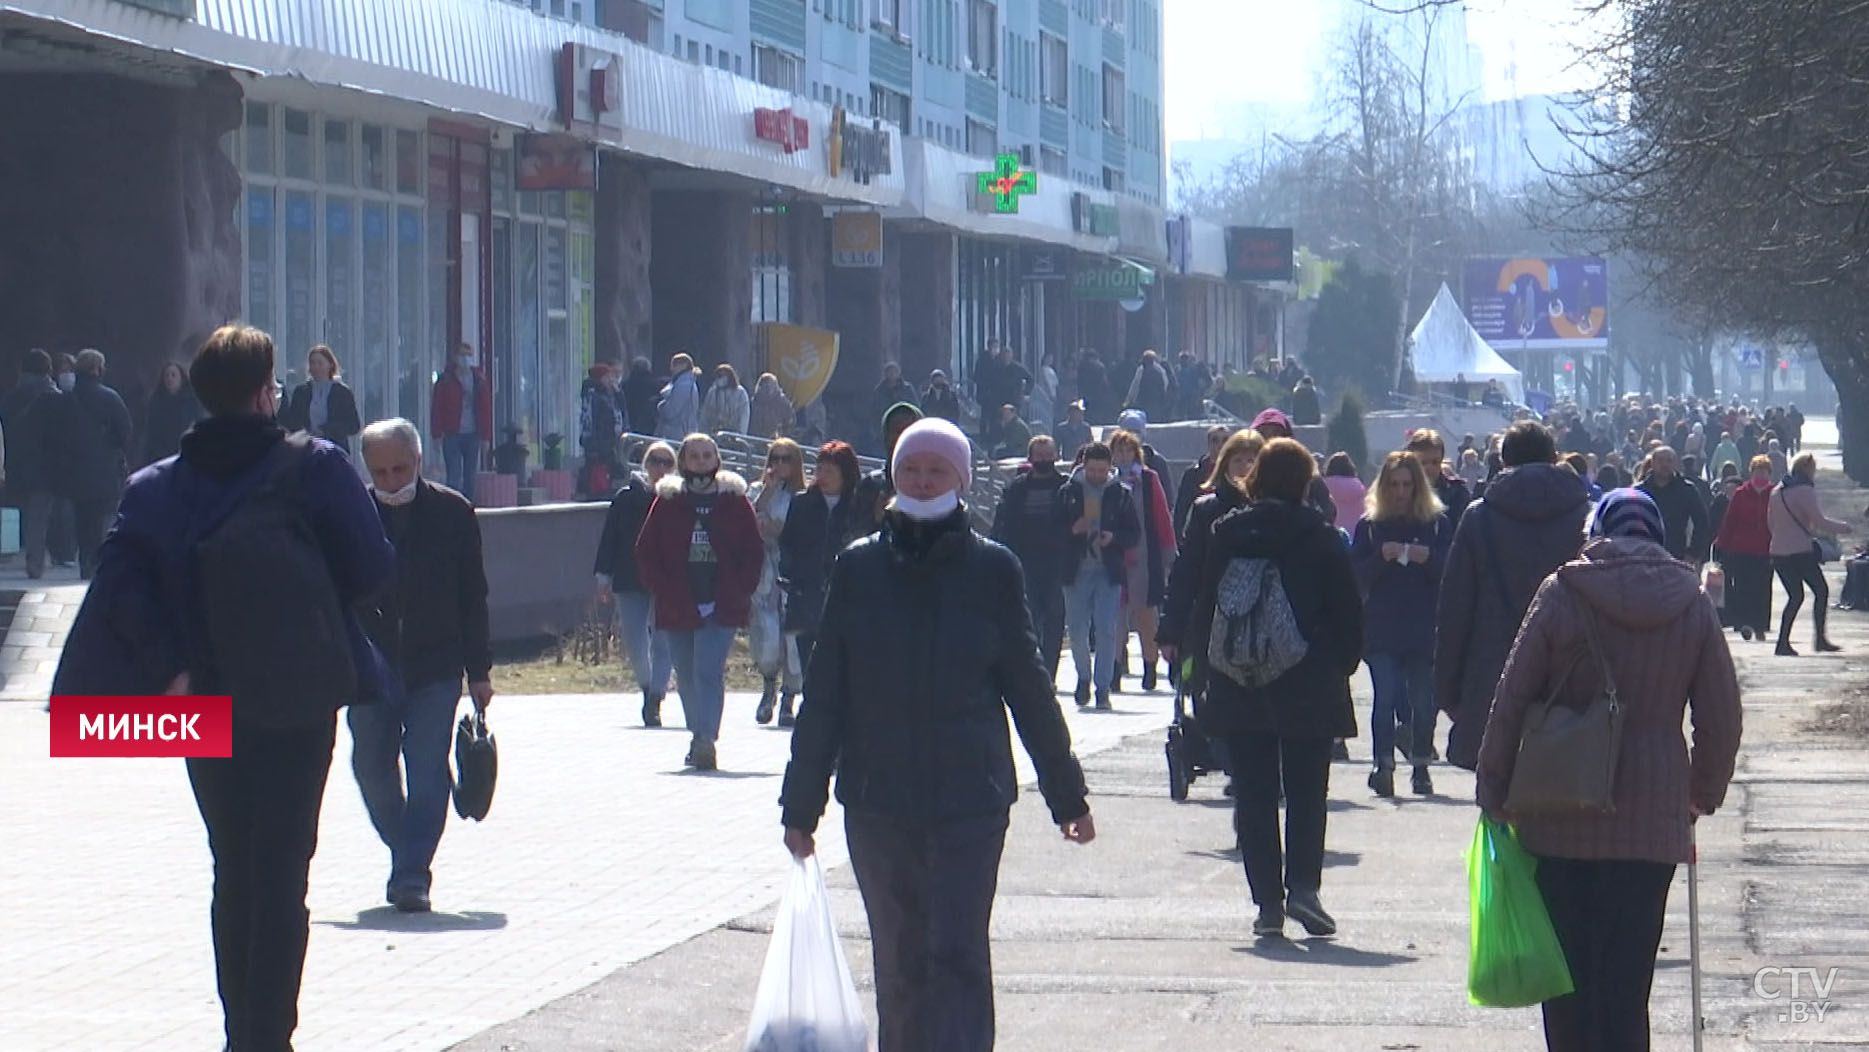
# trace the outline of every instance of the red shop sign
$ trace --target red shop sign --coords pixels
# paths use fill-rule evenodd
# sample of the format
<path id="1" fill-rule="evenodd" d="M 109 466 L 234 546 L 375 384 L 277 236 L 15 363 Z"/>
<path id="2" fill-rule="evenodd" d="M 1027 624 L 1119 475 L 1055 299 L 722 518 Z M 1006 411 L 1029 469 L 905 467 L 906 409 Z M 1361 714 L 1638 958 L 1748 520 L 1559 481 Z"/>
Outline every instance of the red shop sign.
<path id="1" fill-rule="evenodd" d="M 809 123 L 806 118 L 795 116 L 791 109 L 756 108 L 754 112 L 755 138 L 774 143 L 784 148 L 787 154 L 809 149 Z"/>

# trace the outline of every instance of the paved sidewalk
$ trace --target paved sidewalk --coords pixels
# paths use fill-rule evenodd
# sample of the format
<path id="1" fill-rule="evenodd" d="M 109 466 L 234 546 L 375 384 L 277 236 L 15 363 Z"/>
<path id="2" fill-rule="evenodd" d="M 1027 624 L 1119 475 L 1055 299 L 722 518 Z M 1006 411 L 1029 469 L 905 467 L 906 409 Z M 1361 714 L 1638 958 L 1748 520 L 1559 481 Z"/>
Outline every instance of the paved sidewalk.
<path id="1" fill-rule="evenodd" d="M 19 605 L 0 651 L 0 702 L 33 701 L 45 703 L 65 638 L 88 586 L 80 580 L 75 568 L 48 567 L 45 577 L 34 581 L 25 574 L 22 555 L 0 564 L 0 591 L 20 593 Z"/>

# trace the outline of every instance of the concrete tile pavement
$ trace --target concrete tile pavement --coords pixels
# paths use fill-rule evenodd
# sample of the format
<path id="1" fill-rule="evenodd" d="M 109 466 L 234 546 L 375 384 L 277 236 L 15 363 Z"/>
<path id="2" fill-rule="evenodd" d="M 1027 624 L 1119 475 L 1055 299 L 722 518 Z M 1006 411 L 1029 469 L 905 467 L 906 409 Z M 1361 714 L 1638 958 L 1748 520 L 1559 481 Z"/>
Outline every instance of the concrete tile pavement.
<path id="1" fill-rule="evenodd" d="M 0 702 L 19 701 L 43 703 L 47 698 L 65 637 L 88 588 L 73 568 L 48 567 L 45 577 L 34 581 L 26 576 L 20 556 L 0 564 L 0 591 L 20 592 L 19 604 L 0 650 Z"/>
<path id="2" fill-rule="evenodd" d="M 790 736 L 752 724 L 753 694 L 730 697 L 718 776 L 682 773 L 686 733 L 636 728 L 636 701 L 616 696 L 498 698 L 490 714 L 501 748 L 500 787 L 487 823 L 451 822 L 436 861 L 435 915 L 410 918 L 381 905 L 388 858 L 368 824 L 348 769 L 349 737 L 340 730 L 312 875 L 313 930 L 301 1006 L 300 1052 L 413 1052 L 437 1049 L 581 989 L 622 967 L 772 903 L 786 874 L 775 804 Z M 208 937 L 209 857 L 181 762 L 47 759 L 45 716 L 36 705 L 0 705 L 0 799 L 28 802 L 0 820 L 7 864 L 0 869 L 6 967 L 0 969 L 0 1050 L 216 1048 L 219 1020 Z M 1118 697 L 1116 714 L 1068 713 L 1080 750 L 1088 754 L 1167 723 L 1169 697 Z M 842 863 L 841 821 L 832 813 L 820 840 L 826 863 Z"/>

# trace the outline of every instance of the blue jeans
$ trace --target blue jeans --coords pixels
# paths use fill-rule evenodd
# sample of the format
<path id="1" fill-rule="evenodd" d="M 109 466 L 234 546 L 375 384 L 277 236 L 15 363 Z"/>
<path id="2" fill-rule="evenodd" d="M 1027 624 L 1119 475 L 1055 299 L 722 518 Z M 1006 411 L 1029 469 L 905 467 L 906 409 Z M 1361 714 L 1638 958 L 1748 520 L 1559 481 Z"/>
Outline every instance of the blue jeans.
<path id="1" fill-rule="evenodd" d="M 393 856 L 389 890 L 414 889 L 426 893 L 433 882 L 430 867 L 444 828 L 451 797 L 452 779 L 449 754 L 456 708 L 463 689 L 459 678 L 406 690 L 379 704 L 349 706 L 348 721 L 354 740 L 352 766 L 371 822 Z M 405 800 L 404 772 L 408 783 Z M 404 771 L 398 771 L 399 755 Z"/>
<path id="2" fill-rule="evenodd" d="M 1374 692 L 1371 726 L 1375 766 L 1392 770 L 1398 723 L 1410 726 L 1412 740 L 1405 743 L 1411 764 L 1428 764 L 1431 758 L 1437 712 L 1433 696 L 1433 666 L 1431 654 L 1425 652 L 1369 653 L 1364 659 L 1370 671 Z"/>
<path id="3" fill-rule="evenodd" d="M 659 633 L 666 638 L 673 661 L 686 726 L 695 737 L 711 742 L 717 740 L 722 719 L 725 689 L 724 676 L 725 666 L 736 629 L 720 625 L 710 617 L 699 630 L 691 631 L 667 631 Z"/>
<path id="4" fill-rule="evenodd" d="M 1110 580 L 1108 572 L 1100 565 L 1080 567 L 1077 577 L 1065 590 L 1066 615 L 1069 623 L 1070 649 L 1079 682 L 1089 681 L 1101 692 L 1110 687 L 1116 665 L 1121 615 L 1121 586 Z M 1089 668 L 1090 635 L 1093 625 L 1096 632 L 1094 671 Z"/>
<path id="5" fill-rule="evenodd" d="M 639 591 L 614 592 L 619 616 L 619 635 L 631 669 L 640 688 L 647 693 L 664 695 L 668 692 L 673 663 L 666 634 L 655 632 L 651 626 L 653 599 L 648 593 Z"/>
<path id="6" fill-rule="evenodd" d="M 447 435 L 442 438 L 442 443 L 447 485 L 459 492 L 472 503 L 475 496 L 475 482 L 479 467 L 481 444 L 480 436 L 476 433 Z"/>

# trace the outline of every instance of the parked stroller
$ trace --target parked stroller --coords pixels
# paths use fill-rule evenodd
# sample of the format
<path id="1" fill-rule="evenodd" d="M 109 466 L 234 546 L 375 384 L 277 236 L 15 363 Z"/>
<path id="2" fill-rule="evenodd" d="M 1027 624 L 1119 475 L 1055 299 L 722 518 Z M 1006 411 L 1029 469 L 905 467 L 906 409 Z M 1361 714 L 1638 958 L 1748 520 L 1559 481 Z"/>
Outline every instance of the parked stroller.
<path id="1" fill-rule="evenodd" d="M 1224 744 L 1208 735 L 1200 728 L 1197 717 L 1187 708 L 1186 675 L 1177 678 L 1173 719 L 1167 731 L 1165 751 L 1169 773 L 1169 787 L 1171 799 L 1180 802 L 1187 800 L 1192 783 L 1203 774 L 1215 772 L 1228 773 Z"/>

